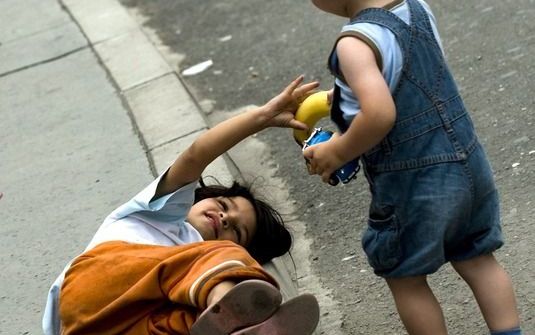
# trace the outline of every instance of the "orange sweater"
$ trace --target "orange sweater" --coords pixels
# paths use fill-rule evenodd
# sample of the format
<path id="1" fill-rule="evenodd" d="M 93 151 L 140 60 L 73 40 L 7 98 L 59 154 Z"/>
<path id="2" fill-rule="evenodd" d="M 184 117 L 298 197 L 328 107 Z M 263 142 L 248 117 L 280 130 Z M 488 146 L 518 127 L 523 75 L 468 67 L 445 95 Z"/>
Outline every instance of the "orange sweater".
<path id="1" fill-rule="evenodd" d="M 240 246 L 228 241 L 208 241 L 173 247 L 135 244 L 123 242 L 110 242 L 104 243 L 80 255 L 72 264 L 66 274 L 60 294 L 60 312 L 63 334 L 98 334 L 102 335 L 121 334 L 189 334 L 189 329 L 200 312 L 206 308 L 206 299 L 211 289 L 220 282 L 230 280 L 237 282 L 248 279 L 261 279 L 277 285 L 274 279 Z"/>

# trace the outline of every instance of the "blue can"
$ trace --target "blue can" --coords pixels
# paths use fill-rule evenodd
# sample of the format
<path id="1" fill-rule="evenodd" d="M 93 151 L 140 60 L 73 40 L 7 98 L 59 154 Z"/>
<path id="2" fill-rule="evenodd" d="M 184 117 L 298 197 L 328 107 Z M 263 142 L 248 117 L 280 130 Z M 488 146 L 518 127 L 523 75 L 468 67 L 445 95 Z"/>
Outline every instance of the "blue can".
<path id="1" fill-rule="evenodd" d="M 329 182 L 330 185 L 335 186 L 341 182 L 345 184 L 356 178 L 357 173 L 360 170 L 359 159 L 357 158 L 347 163 L 339 169 L 334 172 L 331 176 Z M 321 143 L 327 141 L 332 137 L 333 133 L 330 131 L 325 131 L 320 128 L 315 128 L 309 138 L 305 141 L 302 149 L 304 150 L 310 146 Z"/>

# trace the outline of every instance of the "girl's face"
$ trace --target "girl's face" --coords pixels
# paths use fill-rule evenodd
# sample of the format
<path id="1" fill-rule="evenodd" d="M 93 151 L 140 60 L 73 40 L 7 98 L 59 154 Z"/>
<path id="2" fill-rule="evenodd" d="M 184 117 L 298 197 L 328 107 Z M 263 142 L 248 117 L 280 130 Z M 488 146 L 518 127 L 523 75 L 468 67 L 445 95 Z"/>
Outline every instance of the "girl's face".
<path id="1" fill-rule="evenodd" d="M 208 198 L 195 203 L 188 214 L 187 220 L 200 234 L 204 240 L 229 240 L 242 246 L 247 247 L 256 232 L 256 218 L 255 211 L 250 201 L 242 197 L 218 197 L 216 198 Z"/>

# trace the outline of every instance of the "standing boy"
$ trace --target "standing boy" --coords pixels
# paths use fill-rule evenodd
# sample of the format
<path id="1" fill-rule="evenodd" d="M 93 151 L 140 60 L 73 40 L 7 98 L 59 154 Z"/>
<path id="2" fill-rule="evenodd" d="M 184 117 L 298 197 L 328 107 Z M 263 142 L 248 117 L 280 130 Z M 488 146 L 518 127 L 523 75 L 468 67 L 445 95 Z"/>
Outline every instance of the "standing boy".
<path id="1" fill-rule="evenodd" d="M 343 133 L 330 141 L 307 148 L 303 154 L 310 163 L 310 173 L 319 175 L 327 183 L 332 172 L 360 155 L 372 194 L 368 227 L 363 237 L 363 247 L 376 274 L 385 278 L 393 296 L 402 321 L 410 334 L 448 334 L 440 306 L 427 283 L 427 275 L 434 273 L 444 264 L 449 262 L 471 288 L 492 335 L 521 334 L 513 288 L 509 276 L 492 255 L 503 244 L 499 219 L 499 203 L 491 169 L 445 60 L 434 18 L 428 5 L 422 0 L 312 0 L 317 7 L 326 12 L 350 18 L 350 22 L 344 26 L 329 59 L 329 67 L 336 79 L 332 102 L 331 117 Z"/>

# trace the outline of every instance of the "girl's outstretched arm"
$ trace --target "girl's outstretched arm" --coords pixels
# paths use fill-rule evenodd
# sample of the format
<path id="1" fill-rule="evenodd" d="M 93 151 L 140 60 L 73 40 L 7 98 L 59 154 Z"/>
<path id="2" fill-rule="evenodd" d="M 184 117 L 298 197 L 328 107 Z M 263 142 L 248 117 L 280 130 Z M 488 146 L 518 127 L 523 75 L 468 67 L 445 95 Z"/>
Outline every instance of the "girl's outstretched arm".
<path id="1" fill-rule="evenodd" d="M 218 157 L 247 137 L 269 127 L 285 127 L 306 130 L 306 125 L 294 119 L 295 112 L 298 106 L 314 89 L 318 87 L 318 83 L 314 82 L 301 85 L 303 81 L 303 76 L 299 76 L 279 94 L 262 106 L 248 111 L 231 118 L 218 124 L 201 135 L 182 153 L 178 157 L 160 181 L 154 199 L 173 192 L 182 186 L 198 179 L 206 167 Z"/>

